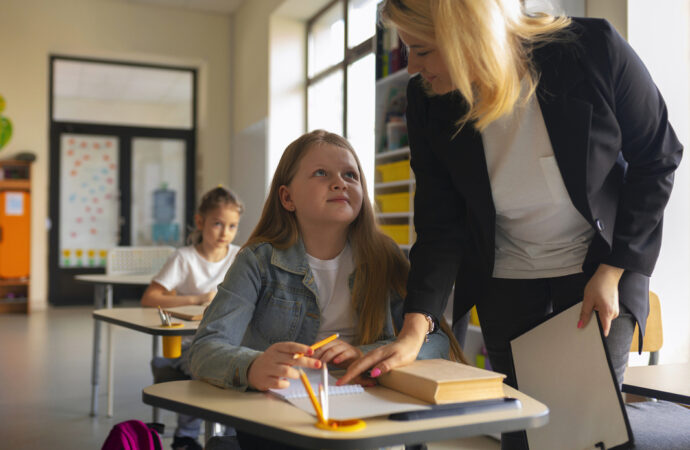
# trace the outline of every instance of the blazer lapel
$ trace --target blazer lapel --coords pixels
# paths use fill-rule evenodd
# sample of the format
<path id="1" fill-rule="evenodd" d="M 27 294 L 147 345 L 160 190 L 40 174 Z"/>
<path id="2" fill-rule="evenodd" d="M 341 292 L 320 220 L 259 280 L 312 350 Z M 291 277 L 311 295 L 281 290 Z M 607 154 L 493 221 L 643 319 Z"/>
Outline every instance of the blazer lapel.
<path id="1" fill-rule="evenodd" d="M 591 219 L 591 213 L 587 197 L 587 165 L 592 114 L 592 104 L 571 95 L 573 88 L 584 80 L 584 74 L 574 51 L 559 52 L 560 46 L 553 44 L 535 52 L 535 61 L 540 72 L 540 78 L 537 90 L 538 99 L 546 127 L 565 186 L 576 209 L 586 218 Z"/>

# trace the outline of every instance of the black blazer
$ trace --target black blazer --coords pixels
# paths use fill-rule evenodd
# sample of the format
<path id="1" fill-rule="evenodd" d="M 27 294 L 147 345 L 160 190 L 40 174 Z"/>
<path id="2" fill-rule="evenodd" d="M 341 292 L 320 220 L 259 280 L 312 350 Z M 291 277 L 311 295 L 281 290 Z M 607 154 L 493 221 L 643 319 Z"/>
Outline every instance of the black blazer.
<path id="1" fill-rule="evenodd" d="M 643 330 L 648 312 L 649 279 L 660 250 L 663 212 L 671 191 L 674 171 L 680 162 L 682 147 L 668 121 L 665 103 L 639 57 L 606 20 L 574 18 L 564 40 L 547 44 L 533 51 L 533 60 L 540 76 L 537 95 L 553 150 L 566 188 L 575 207 L 596 231 L 583 264 L 583 271 L 591 276 L 601 262 L 626 269 L 619 285 L 620 302 L 630 309 Z M 481 300 L 494 265 L 495 212 L 481 136 L 470 123 L 458 133 L 454 122 L 464 113 L 465 105 L 457 93 L 440 96 L 426 96 L 420 76 L 409 81 L 407 118 L 412 167 L 416 176 L 415 213 L 414 217 L 417 239 L 410 253 L 411 266 L 405 312 L 423 312 L 440 318 L 455 280 L 454 321 Z"/>

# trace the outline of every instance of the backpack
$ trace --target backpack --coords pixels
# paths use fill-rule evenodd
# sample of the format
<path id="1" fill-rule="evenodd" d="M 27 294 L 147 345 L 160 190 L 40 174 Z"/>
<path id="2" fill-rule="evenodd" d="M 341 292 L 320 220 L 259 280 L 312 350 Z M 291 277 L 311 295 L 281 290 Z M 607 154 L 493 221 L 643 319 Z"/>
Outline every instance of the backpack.
<path id="1" fill-rule="evenodd" d="M 158 433 L 154 427 L 146 424 L 138 420 L 128 420 L 115 425 L 111 430 L 103 445 L 101 450 L 162 450 L 162 442 Z"/>

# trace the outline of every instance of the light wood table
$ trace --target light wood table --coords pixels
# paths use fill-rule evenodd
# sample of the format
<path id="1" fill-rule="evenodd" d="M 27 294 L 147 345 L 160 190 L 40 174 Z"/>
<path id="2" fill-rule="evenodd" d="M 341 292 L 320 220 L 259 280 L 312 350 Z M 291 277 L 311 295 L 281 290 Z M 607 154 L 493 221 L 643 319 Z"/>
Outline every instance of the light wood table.
<path id="1" fill-rule="evenodd" d="M 94 285 L 94 309 L 113 307 L 113 285 L 134 286 L 147 286 L 155 274 L 82 274 L 74 276 L 76 280 Z M 101 331 L 101 321 L 95 321 L 93 333 L 91 399 L 90 416 L 96 416 L 98 408 L 98 395 L 100 371 Z M 107 400 L 107 416 L 112 418 L 113 412 L 113 379 L 112 372 L 113 360 L 111 331 L 108 326 L 107 341 Z"/>
<path id="2" fill-rule="evenodd" d="M 690 363 L 684 363 L 680 364 L 669 364 L 627 367 L 622 387 L 622 391 L 627 393 L 679 403 L 690 405 Z"/>
<path id="3" fill-rule="evenodd" d="M 231 426 L 239 430 L 298 447 L 317 449 L 351 449 L 374 448 L 403 444 L 414 444 L 490 434 L 542 426 L 548 422 L 548 408 L 543 404 L 505 385 L 506 395 L 518 398 L 523 406 L 518 409 L 509 409 L 412 421 L 393 421 L 384 416 L 365 419 L 367 428 L 354 432 L 337 432 L 318 429 L 314 425 L 315 417 L 268 393 L 254 392 L 240 392 L 219 388 L 198 380 L 187 380 L 156 384 L 143 389 L 142 396 L 144 403 Z M 370 389 L 387 389 L 379 386 Z"/>

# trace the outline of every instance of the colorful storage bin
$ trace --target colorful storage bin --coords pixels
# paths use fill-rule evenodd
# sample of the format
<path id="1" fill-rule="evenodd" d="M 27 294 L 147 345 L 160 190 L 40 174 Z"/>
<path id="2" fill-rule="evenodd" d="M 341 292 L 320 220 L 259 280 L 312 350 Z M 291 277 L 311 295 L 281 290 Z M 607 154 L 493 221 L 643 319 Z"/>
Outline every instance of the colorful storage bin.
<path id="1" fill-rule="evenodd" d="M 404 245 L 409 244 L 409 225 L 388 224 L 390 225 L 380 225 L 381 230 L 387 235 L 391 237 L 397 244 Z"/>
<path id="2" fill-rule="evenodd" d="M 410 212 L 410 195 L 408 191 L 403 193 L 382 194 L 375 196 L 380 208 L 381 212 L 385 213 L 396 212 Z"/>
<path id="3" fill-rule="evenodd" d="M 410 179 L 410 164 L 409 160 L 404 160 L 380 165 L 379 164 L 376 168 L 380 175 L 380 182 L 387 182 Z"/>

